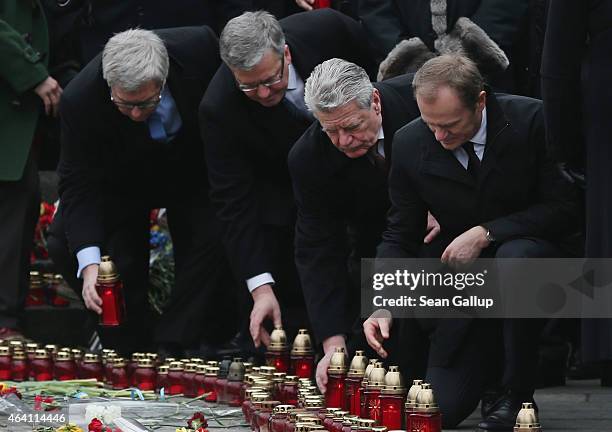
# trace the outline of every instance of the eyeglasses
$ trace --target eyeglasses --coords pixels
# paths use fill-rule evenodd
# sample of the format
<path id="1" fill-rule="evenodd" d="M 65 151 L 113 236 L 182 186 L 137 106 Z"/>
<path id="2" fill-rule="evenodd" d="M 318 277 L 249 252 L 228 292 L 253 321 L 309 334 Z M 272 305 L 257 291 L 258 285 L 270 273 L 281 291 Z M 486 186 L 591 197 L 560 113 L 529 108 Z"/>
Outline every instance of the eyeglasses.
<path id="1" fill-rule="evenodd" d="M 136 108 L 143 110 L 154 108 L 159 104 L 162 98 L 162 93 L 164 86 L 162 85 L 160 89 L 158 94 L 146 100 L 140 102 L 130 103 L 116 100 L 113 96 L 111 91 L 110 99 L 118 108 L 126 110 L 131 111 Z"/>
<path id="2" fill-rule="evenodd" d="M 262 82 L 251 84 L 243 84 L 238 82 L 238 87 L 241 91 L 245 92 L 251 92 L 257 90 L 261 86 L 270 87 L 275 85 L 279 83 L 283 80 L 284 72 L 284 54 L 282 58 L 280 70 L 276 73 L 274 77 Z"/>

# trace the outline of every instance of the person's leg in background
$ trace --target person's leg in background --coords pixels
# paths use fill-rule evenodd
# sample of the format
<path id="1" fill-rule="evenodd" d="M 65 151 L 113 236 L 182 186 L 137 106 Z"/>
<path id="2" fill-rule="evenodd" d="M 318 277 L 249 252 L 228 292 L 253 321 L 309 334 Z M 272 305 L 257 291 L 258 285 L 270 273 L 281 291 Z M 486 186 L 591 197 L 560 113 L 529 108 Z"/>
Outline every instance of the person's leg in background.
<path id="1" fill-rule="evenodd" d="M 0 286 L 0 338 L 18 337 L 21 329 L 26 296 L 28 292 L 29 282 L 30 255 L 32 251 L 34 232 L 38 218 L 40 206 L 40 195 L 38 171 L 34 151 L 31 150 L 21 179 L 17 181 L 0 181 L 0 237 L 2 244 L 0 251 L 0 272 L 2 279 Z"/>

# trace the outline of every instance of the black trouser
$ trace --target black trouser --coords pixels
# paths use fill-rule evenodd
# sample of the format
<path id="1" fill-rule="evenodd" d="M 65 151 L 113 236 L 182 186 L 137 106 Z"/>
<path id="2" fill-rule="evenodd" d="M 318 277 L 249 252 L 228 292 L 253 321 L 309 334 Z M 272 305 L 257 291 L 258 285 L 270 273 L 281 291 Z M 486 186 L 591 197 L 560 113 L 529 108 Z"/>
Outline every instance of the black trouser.
<path id="1" fill-rule="evenodd" d="M 534 319 L 473 319 L 463 337 L 461 347 L 443 365 L 432 362 L 429 353 L 430 340 L 439 346 L 457 342 L 441 340 L 452 335 L 448 326 L 440 333 L 442 320 L 411 319 L 402 321 L 391 344 L 397 344 L 397 354 L 390 356 L 390 364 L 399 363 L 406 375 L 409 384 L 412 379 L 424 379 L 431 383 L 442 414 L 444 428 L 452 428 L 469 416 L 477 406 L 484 390 L 493 384 L 520 394 L 527 400 L 533 396 L 537 366 L 537 352 L 539 337 L 544 320 Z M 540 239 L 516 239 L 497 245 L 483 252 L 482 257 L 512 258 L 561 257 L 561 251 L 551 243 Z M 420 257 L 428 258 L 439 256 L 449 241 L 441 238 L 424 247 Z M 410 349 L 402 349 L 408 342 Z"/>
<path id="2" fill-rule="evenodd" d="M 17 181 L 0 181 L 0 237 L 2 244 L 0 248 L 0 326 L 18 329 L 22 326 L 23 311 L 29 286 L 29 273 L 30 255 L 33 244 L 33 236 L 39 214 L 40 204 L 40 192 L 37 165 L 31 150 L 21 179 Z"/>
<path id="3" fill-rule="evenodd" d="M 104 345 L 116 348 L 126 353 L 151 349 L 153 342 L 178 345 L 183 348 L 197 348 L 202 339 L 210 343 L 223 342 L 235 333 L 234 310 L 235 280 L 232 275 L 221 242 L 221 228 L 208 201 L 194 197 L 190 199 L 176 198 L 167 206 L 169 227 L 173 242 L 175 263 L 175 281 L 169 301 L 162 316 L 158 318 L 148 307 L 149 233 L 149 218 L 150 206 L 133 200 L 116 198 L 105 210 L 106 238 L 102 252 L 110 255 L 117 267 L 124 284 L 127 314 L 128 318 L 126 324 L 117 329 L 100 328 L 100 336 Z M 76 279 L 77 261 L 75 255 L 68 250 L 61 208 L 53 222 L 49 248 L 52 258 L 70 285 L 80 292 L 83 282 Z"/>

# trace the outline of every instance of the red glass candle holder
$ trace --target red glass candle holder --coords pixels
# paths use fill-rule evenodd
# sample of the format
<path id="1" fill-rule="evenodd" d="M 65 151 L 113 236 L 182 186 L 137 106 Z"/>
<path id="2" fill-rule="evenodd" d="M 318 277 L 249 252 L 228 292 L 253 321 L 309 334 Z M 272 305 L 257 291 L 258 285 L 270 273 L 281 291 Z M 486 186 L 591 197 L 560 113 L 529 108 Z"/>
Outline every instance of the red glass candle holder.
<path id="1" fill-rule="evenodd" d="M 168 387 L 168 380 L 169 366 L 167 365 L 161 365 L 157 367 L 156 389 L 159 393 L 162 389 L 164 389 L 164 393 Z"/>
<path id="2" fill-rule="evenodd" d="M 184 367 L 181 362 L 173 362 L 169 364 L 168 381 L 168 386 L 166 390 L 166 394 L 171 395 L 183 394 L 183 375 Z"/>
<path id="3" fill-rule="evenodd" d="M 343 410 L 346 408 L 345 387 L 345 382 L 346 374 L 340 374 L 336 375 L 332 374 L 328 374 L 328 380 L 327 389 L 325 395 L 326 406 L 329 407 L 339 408 Z"/>
<path id="4" fill-rule="evenodd" d="M 26 355 L 23 351 L 15 351 L 12 356 L 11 369 L 11 380 L 19 382 L 27 381 L 29 377 L 29 368 Z"/>
<path id="5" fill-rule="evenodd" d="M 269 421 L 271 417 L 273 408 L 281 403 L 278 401 L 264 401 L 260 403 L 260 407 L 256 415 L 258 427 L 259 432 L 270 432 L 269 425 Z"/>
<path id="6" fill-rule="evenodd" d="M 289 410 L 295 407 L 291 405 L 280 404 L 273 408 L 272 415 L 269 422 L 269 428 L 270 432 L 285 432 L 286 424 L 289 418 Z"/>
<path id="7" fill-rule="evenodd" d="M 125 309 L 125 303 L 123 291 L 123 285 L 120 279 L 115 266 L 108 256 L 103 256 L 99 268 L 96 289 L 98 294 L 102 300 L 102 311 L 99 324 L 102 326 L 112 327 L 121 325 L 124 321 L 126 316 Z"/>
<path id="8" fill-rule="evenodd" d="M 266 364 L 275 368 L 277 372 L 281 372 L 288 373 L 290 366 L 290 358 L 289 351 L 283 351 L 277 352 L 271 351 L 267 351 L 265 354 Z"/>
<path id="9" fill-rule="evenodd" d="M 29 365 L 31 365 L 35 357 L 36 350 L 39 349 L 39 345 L 36 343 L 27 343 L 26 346 L 26 355 L 28 362 Z M 30 366 L 29 368 L 29 378 L 34 378 L 33 371 L 33 370 Z"/>
<path id="10" fill-rule="evenodd" d="M 330 8 L 331 6 L 331 0 L 314 0 L 313 7 L 315 9 L 326 8 Z"/>
<path id="11" fill-rule="evenodd" d="M 84 379 L 95 379 L 100 382 L 104 382 L 104 369 L 101 361 L 98 355 L 89 353 L 84 356 L 80 370 L 80 377 Z"/>
<path id="12" fill-rule="evenodd" d="M 11 361 L 10 348 L 7 346 L 0 346 L 0 380 L 11 380 Z"/>
<path id="13" fill-rule="evenodd" d="M 137 352 L 132 354 L 131 358 L 127 365 L 127 370 L 128 378 L 130 382 L 130 385 L 135 386 L 134 379 L 134 372 L 138 366 L 138 362 L 142 359 L 145 358 L 143 353 L 139 353 Z"/>
<path id="14" fill-rule="evenodd" d="M 227 389 L 226 396 L 227 394 L 227 402 L 229 406 L 236 407 L 241 406 L 243 401 L 241 394 L 241 387 L 242 383 L 237 381 L 228 381 L 226 389 Z"/>
<path id="15" fill-rule="evenodd" d="M 296 407 L 298 404 L 298 385 L 296 376 L 286 376 L 285 380 L 280 388 L 280 399 L 283 404 L 295 405 Z"/>
<path id="16" fill-rule="evenodd" d="M 112 389 L 118 390 L 123 389 L 130 387 L 130 383 L 128 379 L 127 370 L 127 363 L 125 359 L 118 357 L 114 359 L 112 364 L 111 381 L 111 385 Z"/>
<path id="17" fill-rule="evenodd" d="M 208 393 L 208 396 L 205 397 L 205 401 L 210 402 L 217 402 L 218 399 L 215 385 L 217 380 L 217 376 L 219 369 L 217 366 L 208 366 L 205 376 L 204 383 L 205 393 Z"/>
<path id="18" fill-rule="evenodd" d="M 360 393 L 362 378 L 348 375 L 345 381 L 346 389 L 346 409 L 352 414 L 356 415 L 360 415 Z"/>
<path id="19" fill-rule="evenodd" d="M 313 376 L 314 366 L 314 355 L 291 355 L 291 362 L 292 366 L 291 369 L 293 374 L 300 378 L 310 378 Z"/>
<path id="20" fill-rule="evenodd" d="M 37 349 L 35 355 L 35 359 L 30 365 L 33 371 L 33 376 L 36 381 L 47 381 L 53 379 L 52 368 L 52 364 L 48 354 L 46 350 L 42 349 Z"/>
<path id="21" fill-rule="evenodd" d="M 54 379 L 56 380 L 63 381 L 76 379 L 76 365 L 74 361 L 70 352 L 64 351 L 60 351 L 56 356 L 53 369 L 54 371 Z"/>
<path id="22" fill-rule="evenodd" d="M 103 360 L 104 372 L 104 383 L 110 386 L 112 382 L 112 375 L 113 363 L 118 356 L 115 352 L 109 352 Z"/>
<path id="23" fill-rule="evenodd" d="M 344 422 L 348 420 L 341 416 L 333 417 L 330 432 L 342 432 L 344 424 Z M 349 428 L 351 423 L 349 421 Z"/>
<path id="24" fill-rule="evenodd" d="M 226 378 L 221 378 L 217 377 L 214 386 L 217 397 L 217 402 L 219 403 L 226 404 L 227 402 L 227 394 L 226 392 L 227 388 L 227 384 L 228 382 Z"/>
<path id="25" fill-rule="evenodd" d="M 381 419 L 381 414 L 380 395 L 381 391 L 377 388 L 367 388 L 365 391 L 366 417 L 364 418 L 375 420 L 378 425 Z"/>
<path id="26" fill-rule="evenodd" d="M 183 389 L 183 395 L 189 398 L 193 398 L 197 396 L 197 384 L 195 379 L 197 370 L 197 365 L 193 363 L 189 363 L 185 365 L 184 370 L 182 377 Z"/>
<path id="27" fill-rule="evenodd" d="M 199 364 L 196 368 L 196 375 L 194 379 L 197 391 L 197 396 L 200 396 L 206 393 L 205 382 L 205 375 L 207 368 L 207 366 L 203 364 Z"/>
<path id="28" fill-rule="evenodd" d="M 380 424 L 388 428 L 388 430 L 398 430 L 402 428 L 402 423 L 405 398 L 403 394 L 384 394 L 384 389 L 380 396 L 381 416 Z"/>
<path id="29" fill-rule="evenodd" d="M 441 432 L 441 415 L 433 394 L 430 384 L 426 383 L 422 383 L 421 388 L 416 395 L 416 406 L 413 412 L 410 413 L 410 424 L 411 430 L 416 430 L 426 432 Z"/>
<path id="30" fill-rule="evenodd" d="M 147 358 L 141 358 L 133 372 L 132 379 L 133 385 L 141 390 L 146 391 L 151 390 L 155 390 L 157 385 L 157 376 L 153 361 Z"/>

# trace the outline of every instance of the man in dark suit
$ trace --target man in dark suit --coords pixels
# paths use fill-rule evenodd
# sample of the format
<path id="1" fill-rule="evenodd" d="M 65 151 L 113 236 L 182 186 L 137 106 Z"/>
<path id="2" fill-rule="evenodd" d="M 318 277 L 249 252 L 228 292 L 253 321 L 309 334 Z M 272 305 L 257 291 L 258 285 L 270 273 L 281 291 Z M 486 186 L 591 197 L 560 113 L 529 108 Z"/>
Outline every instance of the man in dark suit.
<path id="1" fill-rule="evenodd" d="M 391 158 L 391 147 L 395 131 L 420 115 L 411 89 L 412 75 L 403 75 L 387 81 L 372 84 L 364 69 L 350 62 L 335 58 L 326 61 L 316 67 L 306 82 L 305 99 L 307 105 L 318 121 L 312 124 L 291 150 L 288 161 L 298 209 L 296 228 L 296 263 L 315 337 L 322 342 L 326 356 L 318 363 L 317 380 L 323 392 L 327 381 L 326 370 L 335 347 L 346 347 L 345 339 L 358 316 L 359 288 L 358 280 L 360 259 L 374 256 L 384 228 L 389 204 L 387 189 L 387 174 Z"/>
<path id="2" fill-rule="evenodd" d="M 59 172 L 60 207 L 53 224 L 50 253 L 71 285 L 80 286 L 74 275 L 82 279 L 82 291 L 86 307 L 100 314 L 101 302 L 95 288 L 101 253 L 111 255 L 124 282 L 128 322 L 117 331 L 102 333 L 103 341 L 123 351 L 150 349 L 152 320 L 147 307 L 150 212 L 152 208 L 166 207 L 173 242 L 175 263 L 175 284 L 166 310 L 155 335 L 157 342 L 177 351 L 197 343 L 202 331 L 219 316 L 202 312 L 220 310 L 218 303 L 212 308 L 215 292 L 231 284 L 220 240 L 218 222 L 209 203 L 206 170 L 197 119 L 199 101 L 220 63 L 215 34 L 208 28 L 203 26 L 161 30 L 157 32 L 137 29 L 119 33 L 109 40 L 102 53 L 92 60 L 68 86 L 61 104 L 62 148 Z"/>
<path id="3" fill-rule="evenodd" d="M 223 30 L 220 40 L 221 56 L 224 62 L 209 86 L 200 106 L 200 121 L 204 139 L 212 199 L 219 217 L 224 224 L 225 242 L 234 271 L 241 281 L 245 281 L 254 301 L 250 319 L 250 333 L 257 347 L 262 340 L 267 345 L 269 335 L 262 325 L 265 318 L 272 318 L 275 325 L 281 325 L 281 314 L 277 294 L 285 305 L 301 297 L 293 257 L 293 235 L 295 219 L 295 207 L 286 160 L 291 147 L 314 120 L 305 106 L 303 94 L 304 81 L 317 64 L 328 58 L 341 57 L 359 64 L 373 74 L 374 66 L 366 50 L 367 43 L 357 22 L 333 10 L 321 10 L 312 12 L 296 14 L 279 21 L 267 12 L 248 12 L 230 21 Z"/>
<path id="4" fill-rule="evenodd" d="M 475 64 L 463 56 L 446 55 L 428 61 L 415 75 L 413 86 L 421 117 L 398 131 L 394 139 L 393 162 L 389 182 L 391 205 L 387 226 L 377 257 L 437 257 L 453 267 L 467 264 L 479 257 L 513 258 L 562 256 L 558 240 L 574 231 L 578 209 L 573 190 L 546 154 L 541 101 L 510 95 L 495 95 L 486 88 Z M 487 366 L 493 363 L 488 347 L 496 340 L 490 332 L 495 322 L 480 320 L 452 320 L 430 322 L 426 332 L 420 321 L 404 320 L 413 334 L 415 326 L 429 334 L 430 345 L 426 379 L 434 387 L 446 427 L 453 427 L 469 415 L 478 403 L 484 389 Z M 511 430 L 522 402 L 533 400 L 538 332 L 538 323 L 533 320 L 503 320 L 500 332 L 504 344 L 502 393 L 495 403 L 484 405 L 484 420 L 478 427 L 487 430 Z M 363 325 L 369 342 L 382 356 L 387 355 L 381 344 L 389 334 L 390 319 L 370 317 Z M 440 222 L 441 233 L 434 242 L 424 247 L 422 241 L 425 231 L 427 210 Z"/>

